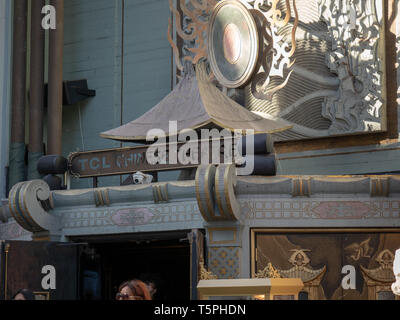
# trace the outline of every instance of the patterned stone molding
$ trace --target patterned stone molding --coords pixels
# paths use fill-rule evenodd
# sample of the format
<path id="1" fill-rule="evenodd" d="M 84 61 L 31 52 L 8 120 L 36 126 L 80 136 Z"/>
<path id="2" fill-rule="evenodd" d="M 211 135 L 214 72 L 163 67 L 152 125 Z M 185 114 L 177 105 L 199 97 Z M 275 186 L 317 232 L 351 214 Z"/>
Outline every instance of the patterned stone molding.
<path id="1" fill-rule="evenodd" d="M 240 272 L 240 248 L 236 247 L 213 247 L 209 248 L 208 261 L 208 265 L 211 272 L 216 275 L 218 279 L 235 279 L 239 278 Z"/>
<path id="2" fill-rule="evenodd" d="M 264 200 L 257 198 L 242 199 L 240 202 L 242 206 L 242 223 L 249 226 L 292 227 L 313 227 L 317 226 L 322 227 L 395 227 L 400 225 L 400 199 L 374 200 L 370 199 L 350 198 L 345 199 L 330 197 L 328 198 L 302 199 L 276 199 Z"/>
<path id="3" fill-rule="evenodd" d="M 105 208 L 97 208 L 91 207 L 59 210 L 55 210 L 57 215 L 62 217 L 63 227 L 63 234 L 67 236 L 86 234 L 117 234 L 139 232 L 182 230 L 202 227 L 203 221 L 199 212 L 195 201 L 188 201 L 175 203 L 146 205 L 135 204 Z"/>
<path id="4" fill-rule="evenodd" d="M 7 223 L 0 223 L 0 240 L 30 240 L 31 238 L 31 233 L 22 228 L 14 219 L 10 219 Z"/>
<path id="5" fill-rule="evenodd" d="M 27 231 L 36 234 L 48 233 L 57 236 L 116 234 L 139 232 L 179 230 L 198 228 L 205 228 L 208 233 L 207 239 L 209 247 L 241 247 L 241 227 L 329 227 L 342 226 L 357 227 L 370 226 L 394 227 L 400 225 L 400 176 L 369 176 L 335 177 L 313 176 L 281 177 L 236 177 L 233 166 L 210 166 L 199 168 L 195 181 L 159 183 L 147 185 L 61 191 L 50 192 L 46 183 L 40 180 L 17 184 L 11 191 L 8 203 L 2 210 L 2 221 L 12 218 Z M 3 228 L 1 233 L 8 233 Z"/>
<path id="6" fill-rule="evenodd" d="M 39 179 L 34 181 L 19 183 L 11 190 L 7 208 L 2 208 L 2 219 L 13 217 L 21 227 L 35 235 L 46 233 L 51 237 L 55 235 L 76 235 L 84 233 L 94 234 L 148 231 L 152 229 L 166 230 L 187 229 L 194 227 L 202 227 L 202 221 L 195 198 L 195 181 L 188 181 L 105 188 L 55 191 L 50 192 L 47 184 Z"/>

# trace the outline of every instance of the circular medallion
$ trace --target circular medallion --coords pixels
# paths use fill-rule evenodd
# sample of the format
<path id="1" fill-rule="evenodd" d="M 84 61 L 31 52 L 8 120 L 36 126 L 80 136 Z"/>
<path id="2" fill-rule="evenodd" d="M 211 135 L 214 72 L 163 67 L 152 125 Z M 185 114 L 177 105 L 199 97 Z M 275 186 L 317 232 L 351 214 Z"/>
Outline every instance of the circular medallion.
<path id="1" fill-rule="evenodd" d="M 240 2 L 236 0 L 225 0 L 220 2 L 216 5 L 210 18 L 208 33 L 208 55 L 211 68 L 217 80 L 224 86 L 230 88 L 237 88 L 247 83 L 253 74 L 257 63 L 259 46 L 259 40 L 256 23 L 250 11 Z"/>

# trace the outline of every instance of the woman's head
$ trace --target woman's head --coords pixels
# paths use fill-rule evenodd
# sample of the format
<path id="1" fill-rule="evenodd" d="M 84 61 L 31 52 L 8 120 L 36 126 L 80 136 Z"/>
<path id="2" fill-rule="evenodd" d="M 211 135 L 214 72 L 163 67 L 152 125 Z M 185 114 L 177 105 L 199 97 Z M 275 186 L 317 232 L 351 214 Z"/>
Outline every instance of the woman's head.
<path id="1" fill-rule="evenodd" d="M 16 293 L 15 294 L 12 298 L 12 300 L 35 300 L 33 292 L 28 289 L 23 289 L 21 290 L 20 290 Z"/>
<path id="2" fill-rule="evenodd" d="M 121 284 L 119 287 L 118 293 L 116 297 L 117 300 L 152 300 L 151 297 L 150 293 L 146 284 L 139 280 L 135 279 L 133 280 L 127 281 Z"/>

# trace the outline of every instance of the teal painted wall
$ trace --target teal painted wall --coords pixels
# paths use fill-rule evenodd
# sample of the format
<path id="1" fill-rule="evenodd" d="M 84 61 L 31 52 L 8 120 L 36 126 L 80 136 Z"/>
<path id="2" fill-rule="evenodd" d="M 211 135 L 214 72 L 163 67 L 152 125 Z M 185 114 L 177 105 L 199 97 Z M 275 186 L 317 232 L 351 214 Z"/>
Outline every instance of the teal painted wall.
<path id="1" fill-rule="evenodd" d="M 64 80 L 88 79 L 89 88 L 96 90 L 96 96 L 77 105 L 64 107 L 63 118 L 63 152 L 66 157 L 72 151 L 83 150 L 90 150 L 119 147 L 120 143 L 100 138 L 99 133 L 117 127 L 139 117 L 156 104 L 171 91 L 171 49 L 167 40 L 167 29 L 170 13 L 167 0 L 84 0 L 67 0 L 65 4 Z M 72 188 L 82 188 L 91 187 L 93 181 L 85 179 L 81 180 L 72 179 Z M 100 186 L 120 184 L 120 177 L 98 179 Z"/>
<path id="2" fill-rule="evenodd" d="M 155 105 L 171 91 L 171 71 L 172 67 L 171 48 L 167 40 L 167 35 L 168 19 L 170 15 L 169 5 L 167 0 L 125 0 L 124 61 L 124 65 L 123 124 L 135 119 L 139 115 L 143 114 L 148 110 Z"/>
<path id="3" fill-rule="evenodd" d="M 63 129 L 64 143 L 63 148 L 65 156 L 76 150 L 89 150 L 118 147 L 120 143 L 100 138 L 99 133 L 126 123 L 139 117 L 156 104 L 171 91 L 172 69 L 172 52 L 166 37 L 169 14 L 168 0 L 67 0 L 65 4 L 65 31 L 64 80 L 74 80 L 84 78 L 88 79 L 89 87 L 97 91 L 97 96 L 77 105 L 64 107 L 64 118 Z M 371 146 L 363 149 L 367 152 L 349 154 L 359 148 L 346 148 L 346 150 L 330 150 L 281 155 L 278 165 L 278 175 L 327 175 L 380 173 L 400 171 L 400 151 L 398 144 L 386 146 L 389 150 L 370 152 L 384 148 L 380 146 Z M 91 180 L 80 180 L 73 179 L 73 188 L 84 188 L 93 186 Z M 120 177 L 99 179 L 100 185 L 115 185 L 120 183 Z M 175 180 L 178 173 L 161 173 L 161 180 Z"/>

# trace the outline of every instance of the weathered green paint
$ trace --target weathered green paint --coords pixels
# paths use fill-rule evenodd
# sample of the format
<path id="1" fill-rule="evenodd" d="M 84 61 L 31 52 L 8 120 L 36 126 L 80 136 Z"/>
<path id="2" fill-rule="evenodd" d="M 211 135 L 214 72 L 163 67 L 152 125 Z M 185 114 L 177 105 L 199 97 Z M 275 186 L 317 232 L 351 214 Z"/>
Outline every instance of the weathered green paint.
<path id="1" fill-rule="evenodd" d="M 65 4 L 64 80 L 88 79 L 89 88 L 96 90 L 96 96 L 74 106 L 65 106 L 63 114 L 63 152 L 65 157 L 72 151 L 93 150 L 120 147 L 120 143 L 100 138 L 99 132 L 114 128 L 141 116 L 171 91 L 171 50 L 167 40 L 166 33 L 169 15 L 168 1 L 108 0 L 85 1 L 69 0 Z M 119 177 L 100 179 L 100 185 L 113 185 L 121 183 Z M 88 187 L 92 182 L 73 179 L 71 184 L 75 188 Z"/>
<path id="2" fill-rule="evenodd" d="M 30 180 L 41 179 L 42 177 L 39 173 L 37 169 L 37 164 L 39 160 L 43 155 L 43 153 L 37 152 L 29 152 L 28 155 L 28 162 L 27 175 L 27 179 Z"/>
<path id="3" fill-rule="evenodd" d="M 10 188 L 16 184 L 22 182 L 26 180 L 25 167 L 25 143 L 13 143 L 10 147 L 9 159 L 10 163 L 13 163 L 13 166 L 10 166 L 9 175 L 9 186 Z"/>

